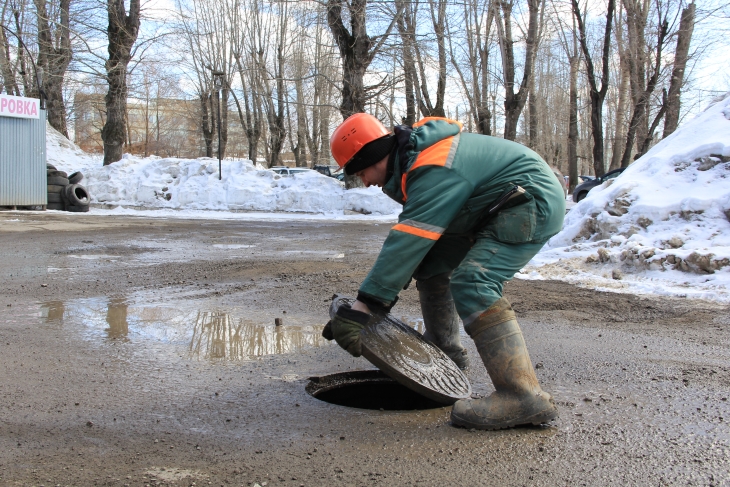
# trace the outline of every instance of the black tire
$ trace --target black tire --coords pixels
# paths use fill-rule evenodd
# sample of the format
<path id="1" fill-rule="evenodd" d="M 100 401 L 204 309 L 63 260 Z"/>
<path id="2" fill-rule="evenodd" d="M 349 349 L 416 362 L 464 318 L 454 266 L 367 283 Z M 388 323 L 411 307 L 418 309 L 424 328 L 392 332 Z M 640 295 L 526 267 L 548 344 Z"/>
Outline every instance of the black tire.
<path id="1" fill-rule="evenodd" d="M 47 184 L 49 185 L 68 186 L 70 181 L 66 178 L 58 176 L 51 176 L 47 178 Z"/>
<path id="2" fill-rule="evenodd" d="M 73 212 L 87 212 L 89 211 L 89 207 L 88 205 L 84 205 L 82 206 L 68 206 L 66 207 L 66 211 Z"/>
<path id="3" fill-rule="evenodd" d="M 53 185 L 49 184 L 47 187 L 47 192 L 50 193 L 63 193 L 67 185 Z"/>
<path id="4" fill-rule="evenodd" d="M 51 177 L 55 176 L 64 178 L 68 178 L 68 174 L 67 173 L 63 171 L 53 170 L 48 170 L 47 173 L 47 177 Z"/>
<path id="5" fill-rule="evenodd" d="M 77 171 L 68 176 L 69 184 L 77 184 L 82 180 L 84 176 L 83 175 L 80 171 Z"/>
<path id="6" fill-rule="evenodd" d="M 582 192 L 577 195 L 576 202 L 580 202 L 582 200 L 586 197 L 588 192 L 587 191 L 583 191 L 585 192 Z"/>
<path id="7" fill-rule="evenodd" d="M 62 203 L 48 203 L 46 207 L 47 210 L 54 210 L 63 211 L 64 209 L 64 204 Z"/>
<path id="8" fill-rule="evenodd" d="M 59 192 L 49 192 L 47 195 L 47 199 L 48 203 L 63 203 L 63 199 L 61 193 Z"/>
<path id="9" fill-rule="evenodd" d="M 88 206 L 90 202 L 90 197 L 88 193 L 84 187 L 78 184 L 74 184 L 66 187 L 65 190 L 65 195 L 70 206 Z"/>
<path id="10" fill-rule="evenodd" d="M 53 165 L 49 163 L 46 163 L 47 169 L 48 170 L 56 170 L 56 167 Z"/>

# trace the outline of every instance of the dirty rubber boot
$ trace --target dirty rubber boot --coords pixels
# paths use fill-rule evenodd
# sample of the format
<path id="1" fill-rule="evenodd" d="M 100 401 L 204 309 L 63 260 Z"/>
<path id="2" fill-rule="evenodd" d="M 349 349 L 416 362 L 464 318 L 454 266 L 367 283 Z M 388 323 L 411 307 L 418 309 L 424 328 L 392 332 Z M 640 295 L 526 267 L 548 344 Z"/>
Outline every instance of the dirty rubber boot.
<path id="1" fill-rule="evenodd" d="M 459 400 L 452 409 L 451 420 L 454 425 L 485 430 L 494 430 L 529 424 L 537 425 L 551 421 L 557 417 L 558 411 L 551 396 L 541 390 L 527 351 L 521 330 L 515 318 L 508 301 L 502 298 L 467 327 L 467 331 L 474 340 L 489 375 L 493 382 L 496 391 L 486 398 Z M 490 310 L 496 307 L 496 311 L 490 314 Z"/>
<path id="2" fill-rule="evenodd" d="M 436 346 L 452 359 L 461 370 L 465 370 L 469 364 L 469 359 L 466 349 L 460 344 L 459 325 L 459 320 L 449 286 L 451 273 L 445 273 L 426 279 L 418 280 L 416 285 L 419 292 L 420 303 L 426 331 L 422 337 Z"/>

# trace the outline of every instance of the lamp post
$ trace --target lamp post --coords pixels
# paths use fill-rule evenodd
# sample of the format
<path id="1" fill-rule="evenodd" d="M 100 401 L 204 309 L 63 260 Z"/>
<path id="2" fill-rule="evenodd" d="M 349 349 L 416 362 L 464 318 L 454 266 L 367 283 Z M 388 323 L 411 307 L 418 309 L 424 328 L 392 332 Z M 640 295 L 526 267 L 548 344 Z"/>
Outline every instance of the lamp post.
<path id="1" fill-rule="evenodd" d="M 222 180 L 222 160 L 221 137 L 221 90 L 223 86 L 223 77 L 225 76 L 225 72 L 211 69 L 213 77 L 214 88 L 216 92 L 217 100 L 216 112 L 217 112 L 218 141 L 218 150 L 219 172 L 219 180 Z"/>

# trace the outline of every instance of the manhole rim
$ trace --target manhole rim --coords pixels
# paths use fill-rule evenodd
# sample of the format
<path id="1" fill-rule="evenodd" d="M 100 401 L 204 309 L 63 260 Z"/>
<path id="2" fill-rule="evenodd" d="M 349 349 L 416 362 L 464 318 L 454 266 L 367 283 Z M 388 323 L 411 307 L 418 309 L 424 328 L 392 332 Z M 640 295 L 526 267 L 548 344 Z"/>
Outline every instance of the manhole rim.
<path id="1" fill-rule="evenodd" d="M 314 399 L 336 406 L 366 411 L 378 410 L 392 412 L 406 412 L 418 410 L 425 410 L 440 409 L 448 406 L 448 405 L 420 393 L 394 379 L 381 370 L 377 369 L 366 369 L 341 372 L 319 376 L 308 377 L 305 392 Z M 374 385 L 384 385 L 390 387 L 397 387 L 413 397 L 417 397 L 424 403 L 424 407 L 389 407 L 385 405 L 381 406 L 369 407 L 361 405 L 351 405 L 333 401 L 325 397 L 329 392 L 335 392 L 339 389 L 357 388 L 361 386 L 372 386 Z"/>

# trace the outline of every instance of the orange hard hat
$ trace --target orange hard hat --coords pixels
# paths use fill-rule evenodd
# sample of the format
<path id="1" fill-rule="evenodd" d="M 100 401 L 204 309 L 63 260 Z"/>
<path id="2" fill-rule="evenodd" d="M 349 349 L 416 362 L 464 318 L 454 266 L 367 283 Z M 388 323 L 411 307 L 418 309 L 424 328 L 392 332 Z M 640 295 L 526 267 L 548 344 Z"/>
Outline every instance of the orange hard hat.
<path id="1" fill-rule="evenodd" d="M 335 160 L 342 169 L 364 146 L 371 142 L 390 134 L 390 133 L 380 121 L 372 115 L 364 113 L 356 113 L 348 118 L 334 130 L 330 139 L 330 147 L 331 153 Z"/>

